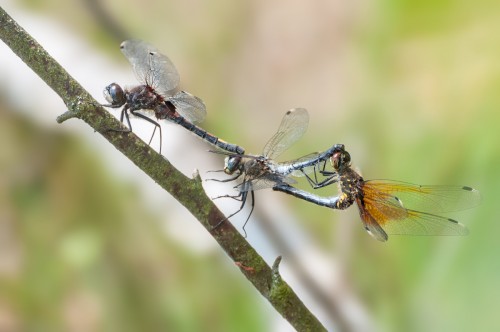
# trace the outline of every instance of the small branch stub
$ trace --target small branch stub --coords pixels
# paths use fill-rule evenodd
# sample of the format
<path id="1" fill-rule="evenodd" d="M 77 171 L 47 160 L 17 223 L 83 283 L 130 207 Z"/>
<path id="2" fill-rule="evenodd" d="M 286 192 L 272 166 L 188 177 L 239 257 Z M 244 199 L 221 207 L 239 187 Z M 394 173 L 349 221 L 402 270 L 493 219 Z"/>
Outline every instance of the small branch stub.
<path id="1" fill-rule="evenodd" d="M 282 287 L 285 286 L 282 280 L 281 276 L 279 272 L 279 266 L 281 262 L 282 258 L 282 256 L 278 256 L 275 260 L 272 267 L 271 281 L 270 292 L 270 297 L 272 298 L 281 293 Z"/>

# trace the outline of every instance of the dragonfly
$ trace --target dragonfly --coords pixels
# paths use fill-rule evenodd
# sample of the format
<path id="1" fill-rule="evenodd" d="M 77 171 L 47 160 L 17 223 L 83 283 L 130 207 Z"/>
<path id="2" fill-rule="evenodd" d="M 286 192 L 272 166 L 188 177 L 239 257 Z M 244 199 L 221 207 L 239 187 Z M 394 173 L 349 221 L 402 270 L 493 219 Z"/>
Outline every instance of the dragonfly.
<path id="1" fill-rule="evenodd" d="M 388 234 L 395 235 L 468 235 L 468 229 L 456 220 L 438 215 L 442 213 L 464 210 L 477 206 L 481 199 L 479 191 L 467 186 L 427 185 L 419 185 L 391 180 L 364 180 L 360 174 L 351 168 L 351 158 L 349 153 L 342 148 L 333 154 L 330 159 L 334 172 L 322 171 L 322 174 L 326 176 L 325 180 L 317 183 L 315 187 L 320 188 L 336 183 L 338 187 L 339 194 L 331 197 L 322 197 L 296 188 L 286 183 L 281 183 L 273 187 L 273 190 L 283 192 L 318 205 L 341 210 L 345 209 L 356 203 L 365 229 L 371 236 L 380 241 L 388 241 Z"/>
<path id="2" fill-rule="evenodd" d="M 206 115 L 206 108 L 204 102 L 199 98 L 187 92 L 178 89 L 180 78 L 177 70 L 171 60 L 165 55 L 159 52 L 157 48 L 147 42 L 139 40 L 126 40 L 119 45 L 122 52 L 132 66 L 135 76 L 141 84 L 126 90 L 116 83 L 109 84 L 103 91 L 104 97 L 108 103 L 102 106 L 113 108 L 123 107 L 121 111 L 120 122 L 127 121 L 128 129 L 112 129 L 118 131 L 129 132 L 133 130 L 130 120 L 130 114 L 145 120 L 155 126 L 152 136 L 148 144 L 150 144 L 158 127 L 160 135 L 160 152 L 161 154 L 162 135 L 161 128 L 158 122 L 139 112 L 141 110 L 152 110 L 157 120 L 165 119 L 180 125 L 211 144 L 226 151 L 238 154 L 244 154 L 244 149 L 234 144 L 228 143 L 200 128 L 195 124 L 203 121 Z"/>
<path id="3" fill-rule="evenodd" d="M 238 195 L 223 195 L 215 198 L 232 198 L 243 202 L 238 210 L 220 222 L 215 227 L 240 212 L 245 207 L 249 192 L 252 200 L 251 210 L 245 222 L 243 230 L 254 209 L 255 203 L 254 191 L 267 188 L 271 188 L 279 184 L 292 184 L 297 182 L 291 176 L 298 177 L 306 176 L 311 185 L 316 186 L 321 185 L 316 174 L 321 168 L 321 163 L 325 164 L 334 153 L 344 149 L 343 144 L 336 144 L 322 152 L 315 152 L 294 160 L 283 162 L 276 162 L 275 159 L 302 137 L 308 128 L 309 116 L 307 110 L 303 108 L 295 108 L 286 112 L 277 131 L 266 144 L 261 155 L 249 155 L 228 153 L 221 151 L 209 151 L 227 155 L 223 172 L 234 176 L 226 180 L 210 179 L 214 181 L 223 182 L 233 181 L 243 176 L 243 181 L 233 188 L 238 191 Z M 314 171 L 314 178 L 310 175 Z"/>

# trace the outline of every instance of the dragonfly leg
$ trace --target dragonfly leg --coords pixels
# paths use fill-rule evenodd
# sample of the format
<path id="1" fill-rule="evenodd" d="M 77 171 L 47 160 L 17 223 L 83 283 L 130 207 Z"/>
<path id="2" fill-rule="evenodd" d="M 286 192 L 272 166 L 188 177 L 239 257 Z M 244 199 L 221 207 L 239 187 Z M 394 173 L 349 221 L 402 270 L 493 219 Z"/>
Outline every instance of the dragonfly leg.
<path id="1" fill-rule="evenodd" d="M 149 122 L 155 126 L 151 137 L 148 144 L 149 146 L 151 143 L 157 128 L 159 129 L 160 139 L 160 145 L 159 152 L 161 155 L 162 145 L 162 130 L 160 124 L 152 119 L 143 114 L 137 112 L 137 110 L 131 110 L 130 113 L 131 113 L 135 116 L 145 120 Z M 126 118 L 129 126 L 131 128 L 129 116 L 130 115 L 126 114 Z M 121 121 L 123 122 L 122 118 Z"/>
<path id="2" fill-rule="evenodd" d="M 248 193 L 249 192 L 242 192 L 237 196 L 228 196 L 230 195 L 217 197 L 217 198 L 226 197 L 236 199 L 241 201 L 242 203 L 239 209 L 233 213 L 221 220 L 214 226 L 213 226 L 211 230 L 214 230 L 221 226 L 223 222 L 224 222 L 234 216 L 240 212 L 241 212 L 245 205 Z M 252 193 L 252 200 L 253 198 L 253 191 Z M 236 197 L 240 197 L 239 199 Z M 252 209 L 253 211 L 253 206 Z"/>
<path id="3" fill-rule="evenodd" d="M 135 116 L 145 120 L 153 124 L 155 128 L 151 137 L 149 141 L 148 145 L 150 145 L 155 133 L 157 128 L 159 128 L 160 136 L 160 147 L 159 152 L 161 155 L 162 143 L 162 131 L 160 126 L 157 122 L 142 114 L 137 112 L 137 110 L 130 110 L 130 107 L 126 104 L 121 111 L 120 120 L 121 123 L 124 123 L 124 119 L 126 120 L 128 128 L 104 128 L 103 132 L 104 131 L 123 132 L 125 133 L 132 132 L 132 127 L 129 112 Z M 107 106 L 106 104 L 102 106 Z"/>
<path id="4" fill-rule="evenodd" d="M 235 180 L 239 178 L 242 174 L 243 173 L 238 173 L 233 177 L 226 179 L 220 180 L 222 179 L 207 179 L 204 181 L 208 181 L 223 182 L 230 182 Z M 212 172 L 220 172 L 218 171 L 209 171 Z"/>
<path id="5" fill-rule="evenodd" d="M 339 181 L 337 177 L 337 174 L 334 173 L 329 177 L 322 181 L 316 184 L 316 186 L 312 188 L 317 189 L 322 188 L 326 186 L 330 185 Z"/>
<path id="6" fill-rule="evenodd" d="M 244 238 L 247 238 L 247 233 L 245 228 L 253 212 L 255 205 L 255 199 L 254 192 L 252 189 L 251 193 L 251 197 L 252 201 L 251 208 L 250 212 L 247 218 L 242 227 L 242 228 L 244 232 Z"/>
<path id="7" fill-rule="evenodd" d="M 318 172 L 323 176 L 327 178 L 323 180 L 318 182 L 317 180 L 316 169 L 315 169 L 314 173 L 316 181 L 311 181 L 310 177 L 306 175 L 307 178 L 313 189 L 318 189 L 332 184 L 338 182 L 337 173 L 338 172 L 326 171 L 325 169 L 326 161 L 323 165 L 323 169 Z"/>
<path id="8" fill-rule="evenodd" d="M 314 169 L 314 179 L 313 179 L 302 169 L 300 170 L 306 178 L 308 182 L 314 190 L 318 182 L 316 169 Z"/>
<path id="9" fill-rule="evenodd" d="M 120 122 L 123 123 L 124 116 L 125 118 L 126 116 L 128 127 L 129 128 L 112 128 L 106 127 L 101 130 L 104 132 L 112 131 L 115 132 L 126 132 L 124 133 L 130 132 L 132 131 L 132 127 L 130 122 L 128 114 L 129 107 L 130 106 L 126 105 L 122 108 L 120 119 Z M 105 105 L 101 105 L 103 106 L 110 107 L 114 107 L 111 105 L 112 106 Z"/>
<path id="10" fill-rule="evenodd" d="M 223 198 L 230 198 L 238 201 L 242 201 L 243 197 L 242 193 L 241 193 L 237 195 L 225 195 L 214 197 L 213 196 L 212 200 Z"/>
<path id="11" fill-rule="evenodd" d="M 338 182 L 338 177 L 337 179 L 338 172 L 326 171 L 326 166 L 327 162 L 326 159 L 323 163 L 322 169 L 318 172 L 323 176 L 327 178 L 323 180 L 315 183 L 315 187 L 312 188 L 316 189 L 322 188 L 324 187 L 334 183 Z M 315 179 L 316 177 L 316 169 L 315 171 Z"/>
<path id="12" fill-rule="evenodd" d="M 314 179 L 312 178 L 302 170 L 301 170 L 304 175 L 309 183 L 313 189 L 317 189 L 322 188 L 331 184 L 338 182 L 338 178 L 336 177 L 337 173 L 336 172 L 332 172 L 321 170 L 318 172 L 322 175 L 328 177 L 320 182 L 317 177 L 317 172 L 315 168 L 314 173 Z"/>

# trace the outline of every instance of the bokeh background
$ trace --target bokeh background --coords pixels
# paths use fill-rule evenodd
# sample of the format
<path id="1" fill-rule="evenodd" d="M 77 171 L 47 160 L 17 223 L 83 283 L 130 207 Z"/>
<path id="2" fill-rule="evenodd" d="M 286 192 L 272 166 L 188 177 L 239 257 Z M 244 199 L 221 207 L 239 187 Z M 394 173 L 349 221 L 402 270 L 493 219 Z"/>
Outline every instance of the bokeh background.
<path id="1" fill-rule="evenodd" d="M 111 82 L 135 84 L 132 70 L 118 49 L 120 33 L 147 40 L 169 55 L 181 74 L 182 88 L 204 99 L 209 113 L 203 127 L 258 154 L 277 128 L 286 109 L 305 106 L 310 114 L 309 132 L 281 158 L 287 160 L 343 142 L 366 179 L 387 178 L 426 184 L 464 184 L 480 189 L 484 202 L 475 209 L 449 215 L 469 226 L 468 237 L 391 237 L 387 243 L 376 242 L 363 230 L 355 208 L 335 212 L 267 189 L 257 193 L 257 208 L 247 227 L 248 240 L 271 265 L 275 257 L 283 254 L 282 275 L 330 331 L 500 331 L 500 258 L 500 213 L 494 201 L 500 197 L 500 39 L 500 2 L 491 0 L 465 1 L 309 1 L 289 0 L 238 2 L 225 0 L 203 1 L 106 1 L 100 6 L 110 17 L 102 19 L 94 1 L 1 1 L 1 6 L 45 47 L 96 99 L 103 102 L 102 89 Z M 54 118 L 66 110 L 62 101 L 1 42 L 0 47 L 0 331 L 288 331 L 292 329 L 243 277 L 210 236 L 188 212 L 82 121 L 72 120 L 58 126 Z M 197 168 L 204 179 L 216 176 L 206 171 L 222 169 L 222 157 L 206 153 L 209 147 L 182 129 L 164 124 L 164 155 L 187 175 Z M 232 192 L 232 184 L 205 183 L 208 194 L 214 197 Z M 134 130 L 146 140 L 153 129 L 141 120 L 134 120 Z M 219 200 L 215 201 L 226 214 L 238 209 L 238 202 Z M 248 209 L 231 221 L 241 230 Z M 323 195 L 335 194 L 330 187 Z"/>

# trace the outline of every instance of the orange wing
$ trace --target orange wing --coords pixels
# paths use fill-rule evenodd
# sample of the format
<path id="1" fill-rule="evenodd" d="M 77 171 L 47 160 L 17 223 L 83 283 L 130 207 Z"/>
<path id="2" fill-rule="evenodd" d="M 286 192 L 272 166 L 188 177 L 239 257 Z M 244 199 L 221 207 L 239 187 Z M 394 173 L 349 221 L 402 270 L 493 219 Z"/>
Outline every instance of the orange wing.
<path id="1" fill-rule="evenodd" d="M 470 187 L 462 186 L 432 185 L 418 185 L 409 183 L 390 180 L 370 180 L 365 182 L 364 186 L 366 191 L 378 193 L 377 197 L 382 197 L 384 201 L 387 197 L 395 197 L 401 201 L 405 208 L 412 209 L 418 211 L 424 211 L 428 213 L 440 213 L 464 210 L 480 205 L 481 197 L 479 191 Z"/>
<path id="2" fill-rule="evenodd" d="M 402 182 L 373 180 L 365 182 L 363 188 L 363 199 L 358 199 L 357 202 L 365 228 L 372 236 L 381 241 L 387 241 L 388 234 L 409 235 L 465 235 L 469 232 L 466 227 L 455 220 L 425 212 L 415 210 L 420 209 L 431 212 L 442 212 L 459 210 L 469 208 L 478 204 L 480 200 L 479 191 L 466 187 L 442 186 L 420 186 Z M 406 207 L 411 207 L 416 209 L 410 209 Z"/>

